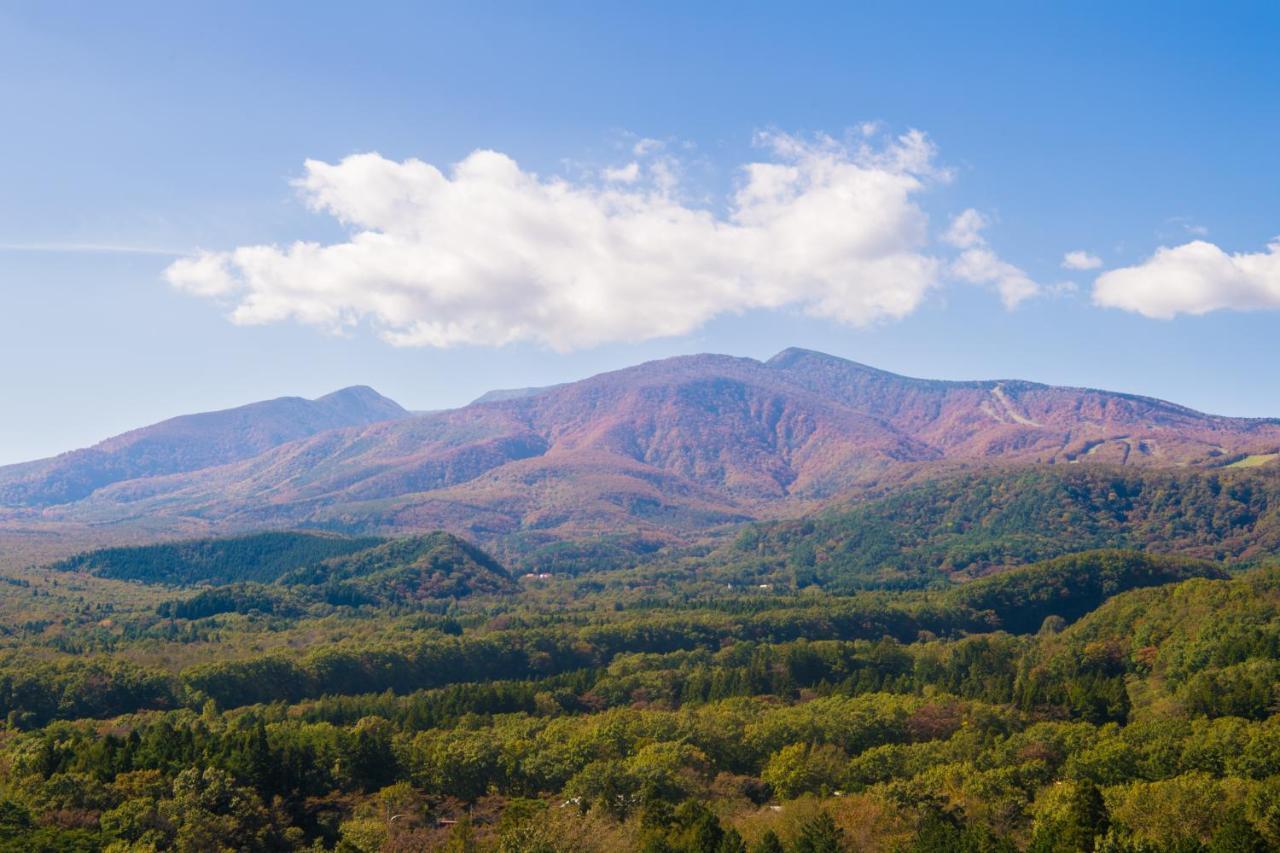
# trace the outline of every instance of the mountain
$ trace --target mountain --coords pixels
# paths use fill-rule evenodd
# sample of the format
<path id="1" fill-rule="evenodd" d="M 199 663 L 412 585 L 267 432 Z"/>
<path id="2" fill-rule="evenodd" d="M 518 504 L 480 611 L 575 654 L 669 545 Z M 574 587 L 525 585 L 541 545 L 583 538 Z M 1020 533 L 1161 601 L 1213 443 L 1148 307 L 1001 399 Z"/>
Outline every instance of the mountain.
<path id="1" fill-rule="evenodd" d="M 904 482 L 977 466 L 1094 463 L 1147 468 L 1216 467 L 1239 460 L 1263 461 L 1280 446 L 1280 421 L 1216 417 L 1151 398 L 1089 389 L 1055 387 L 1017 380 L 954 382 L 908 378 L 816 352 L 791 348 L 765 362 L 719 355 L 688 356 L 652 362 L 558 386 L 493 394 L 460 409 L 320 430 L 289 440 L 235 443 L 234 453 L 217 440 L 173 441 L 180 463 L 141 466 L 116 476 L 78 479 L 79 488 L 59 492 L 49 484 L 38 495 L 77 501 L 48 511 L 46 517 L 97 525 L 170 522 L 236 529 L 266 526 L 317 525 L 333 529 L 387 533 L 444 528 L 519 550 L 602 532 L 648 544 L 701 533 L 720 525 L 810 510 L 840 498 L 884 492 Z M 0 501 L 20 503 L 36 492 L 9 486 Z"/>
<path id="2" fill-rule="evenodd" d="M 892 424 L 949 458 L 1014 460 L 1052 463 L 1087 461 L 1147 465 L 1209 464 L 1229 454 L 1264 448 L 1269 454 L 1280 441 L 1280 420 L 1232 418 L 1209 415 L 1154 398 L 1092 389 L 1050 386 L 1021 380 L 957 382 L 912 379 L 812 351 L 790 348 L 771 359 L 766 366 L 786 373 L 797 384 Z"/>
<path id="3" fill-rule="evenodd" d="M 271 448 L 332 429 L 363 425 L 405 417 L 408 413 L 397 404 L 364 385 L 340 390 L 314 400 L 286 397 L 219 411 L 181 416 L 110 438 L 92 447 L 33 462 L 0 468 L 0 506 L 42 507 L 73 502 L 113 483 L 207 468 L 254 457 Z"/>

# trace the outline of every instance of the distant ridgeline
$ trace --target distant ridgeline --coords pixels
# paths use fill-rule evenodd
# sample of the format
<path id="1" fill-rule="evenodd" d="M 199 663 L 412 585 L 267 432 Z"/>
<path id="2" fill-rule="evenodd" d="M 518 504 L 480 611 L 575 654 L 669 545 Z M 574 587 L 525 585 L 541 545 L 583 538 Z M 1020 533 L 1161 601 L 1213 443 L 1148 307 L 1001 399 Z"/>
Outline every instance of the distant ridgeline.
<path id="1" fill-rule="evenodd" d="M 0 515 L 41 513 L 41 537 L 53 536 L 64 522 L 134 536 L 186 530 L 193 516 L 229 531 L 263 527 L 409 535 L 440 528 L 464 533 L 524 569 L 562 573 L 550 560 L 621 564 L 653 547 L 696 546 L 739 522 L 790 517 L 854 497 L 885 494 L 902 484 L 993 466 L 1141 469 L 1167 479 L 1221 483 L 1228 491 L 1252 472 L 1259 482 L 1280 480 L 1280 420 L 1219 417 L 1147 397 L 1010 380 L 948 382 L 901 376 L 812 351 L 789 349 L 767 361 L 712 355 L 686 356 L 643 364 L 555 387 L 499 393 L 458 409 L 412 414 L 368 388 L 353 388 L 313 401 L 285 399 L 172 419 L 49 459 L 0 466 Z M 611 540 L 591 548 L 557 546 L 603 535 Z M 978 566 L 984 555 L 959 552 L 957 564 Z M 37 534 L 24 528 L 0 531 L 18 539 Z M 1095 538 L 1090 545 L 1141 545 Z M 1142 472 L 1114 475 L 1130 482 L 1144 479 Z M 1042 548 L 1019 559 L 1050 556 Z"/>

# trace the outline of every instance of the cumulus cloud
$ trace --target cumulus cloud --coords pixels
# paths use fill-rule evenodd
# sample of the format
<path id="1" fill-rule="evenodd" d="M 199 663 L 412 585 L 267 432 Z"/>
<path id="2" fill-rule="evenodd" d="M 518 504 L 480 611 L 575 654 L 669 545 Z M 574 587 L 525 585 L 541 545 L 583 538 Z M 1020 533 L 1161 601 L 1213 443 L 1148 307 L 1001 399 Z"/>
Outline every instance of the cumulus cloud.
<path id="1" fill-rule="evenodd" d="M 953 277 L 970 283 L 994 286 L 1006 307 L 1011 309 L 1027 299 L 1042 293 L 1040 286 L 1021 269 L 1001 259 L 990 249 L 982 232 L 989 224 L 989 220 L 977 210 L 967 209 L 953 219 L 943 237 L 944 241 L 963 250 L 950 266 L 950 272 Z"/>
<path id="2" fill-rule="evenodd" d="M 1098 256 L 1083 250 L 1076 250 L 1065 253 L 1061 264 L 1063 268 L 1074 270 L 1087 270 L 1096 269 L 1102 266 L 1102 261 Z"/>
<path id="3" fill-rule="evenodd" d="M 1280 237 L 1268 244 L 1265 252 L 1229 254 L 1210 242 L 1195 240 L 1172 248 L 1163 247 L 1143 263 L 1102 273 L 1095 282 L 1092 299 L 1098 305 L 1129 310 L 1152 318 L 1169 319 L 1179 314 L 1198 315 L 1221 309 L 1252 310 L 1280 308 Z"/>
<path id="4" fill-rule="evenodd" d="M 235 323 L 258 324 L 292 320 L 336 330 L 368 322 L 393 344 L 441 346 L 529 341 L 563 349 L 685 333 L 724 313 L 791 307 L 853 326 L 900 318 L 915 310 L 946 273 L 946 262 L 928 251 L 928 221 L 918 199 L 931 183 L 947 178 L 926 135 L 914 131 L 880 144 L 865 138 L 854 144 L 768 133 L 757 140 L 768 156 L 740 168 L 739 182 L 719 213 L 683 201 L 680 164 L 654 140 L 640 140 L 631 149 L 637 159 L 586 182 L 539 176 L 498 151 L 478 150 L 446 171 L 419 160 L 393 161 L 374 153 L 354 155 L 335 163 L 308 160 L 298 186 L 308 204 L 345 224 L 352 233 L 341 243 L 249 246 L 182 259 L 165 272 L 173 286 L 228 303 Z M 1007 304 L 1014 304 L 1037 289 L 1020 271 L 995 257 L 978 235 L 954 269 L 963 280 L 996 284 Z"/>
<path id="5" fill-rule="evenodd" d="M 190 257 L 180 259 L 172 263 L 165 271 L 166 278 L 174 287 L 202 296 L 218 296 L 234 292 L 238 287 L 238 282 L 232 272 L 229 255 L 202 251 Z"/>

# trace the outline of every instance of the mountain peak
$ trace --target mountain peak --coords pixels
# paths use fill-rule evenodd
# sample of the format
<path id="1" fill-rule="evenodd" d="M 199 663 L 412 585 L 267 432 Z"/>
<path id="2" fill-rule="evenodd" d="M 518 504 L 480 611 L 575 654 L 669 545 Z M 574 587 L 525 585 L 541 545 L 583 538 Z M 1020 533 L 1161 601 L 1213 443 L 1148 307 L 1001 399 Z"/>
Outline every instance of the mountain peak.
<path id="1" fill-rule="evenodd" d="M 788 347 L 767 360 L 764 365 L 772 368 L 786 370 L 808 365 L 827 365 L 838 366 L 844 369 L 859 369 L 879 374 L 896 375 L 886 371 L 864 364 L 840 357 L 814 350 L 798 347 Z"/>
<path id="2" fill-rule="evenodd" d="M 381 420 L 402 417 L 409 414 L 400 404 L 382 395 L 370 386 L 364 385 L 347 386 L 318 398 L 314 402 L 339 409 L 353 415 L 358 413 Z"/>
<path id="3" fill-rule="evenodd" d="M 182 415 L 109 438 L 89 448 L 68 452 L 54 458 L 0 468 L 0 506 L 50 506 L 82 499 L 103 487 L 122 481 L 200 470 L 250 458 L 270 449 L 329 430 L 361 426 L 408 417 L 409 413 L 398 404 L 366 386 L 352 386 L 310 401 L 299 397 L 283 397 L 216 411 Z"/>
<path id="4" fill-rule="evenodd" d="M 374 389 L 367 385 L 354 385 L 344 387 L 317 398 L 317 402 L 330 399 L 345 398 L 380 399 L 383 400 L 389 399 L 380 394 Z"/>
<path id="5" fill-rule="evenodd" d="M 785 348 L 766 360 L 767 365 L 784 367 L 795 362 L 812 358 L 831 360 L 846 361 L 844 359 L 822 352 L 801 347 L 792 346 Z"/>
<path id="6" fill-rule="evenodd" d="M 906 376 L 869 365 L 818 351 L 797 347 L 791 347 L 783 350 L 765 362 L 767 368 L 795 375 L 803 375 L 809 378 L 819 378 L 885 382 L 937 387 L 952 385 L 971 385 L 976 383 L 923 379 Z"/>

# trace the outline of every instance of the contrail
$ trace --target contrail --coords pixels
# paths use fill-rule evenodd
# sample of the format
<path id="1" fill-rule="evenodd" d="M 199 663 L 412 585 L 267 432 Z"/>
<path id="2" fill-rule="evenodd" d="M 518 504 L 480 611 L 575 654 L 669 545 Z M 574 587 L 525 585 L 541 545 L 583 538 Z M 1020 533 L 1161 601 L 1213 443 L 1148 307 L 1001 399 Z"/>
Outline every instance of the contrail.
<path id="1" fill-rule="evenodd" d="M 182 256 L 190 253 L 186 251 L 153 247 L 88 243 L 0 243 L 0 252 L 65 253 L 128 254 L 174 257 Z"/>

